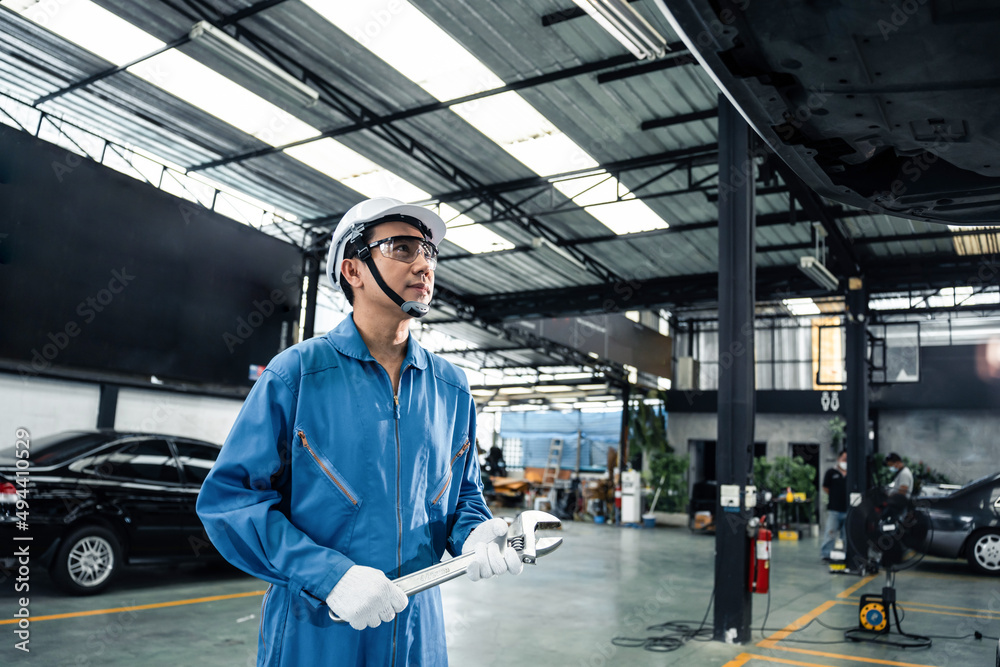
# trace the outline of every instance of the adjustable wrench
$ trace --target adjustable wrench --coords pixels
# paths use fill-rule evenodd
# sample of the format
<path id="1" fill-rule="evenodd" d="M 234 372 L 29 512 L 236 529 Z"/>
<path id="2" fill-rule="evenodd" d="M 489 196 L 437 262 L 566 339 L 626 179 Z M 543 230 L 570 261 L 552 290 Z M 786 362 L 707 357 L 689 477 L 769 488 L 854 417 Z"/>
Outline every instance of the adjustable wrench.
<path id="1" fill-rule="evenodd" d="M 562 538 L 537 538 L 534 531 L 538 528 L 561 528 L 561 521 L 552 514 L 536 510 L 526 510 L 517 516 L 508 531 L 509 537 L 500 536 L 493 541 L 500 547 L 502 553 L 507 548 L 514 548 L 523 563 L 534 564 L 538 557 L 547 555 L 557 549 L 562 543 Z M 393 581 L 408 597 L 458 577 L 465 573 L 475 554 L 470 552 L 439 563 L 398 578 Z M 329 615 L 335 622 L 345 622 L 329 610 Z"/>

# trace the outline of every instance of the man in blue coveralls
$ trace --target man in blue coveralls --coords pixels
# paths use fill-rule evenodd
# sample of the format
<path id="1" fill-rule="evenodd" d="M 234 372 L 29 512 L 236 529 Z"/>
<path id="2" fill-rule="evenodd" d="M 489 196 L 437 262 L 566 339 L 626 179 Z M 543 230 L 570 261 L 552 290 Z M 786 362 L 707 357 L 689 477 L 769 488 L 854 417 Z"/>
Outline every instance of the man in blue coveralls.
<path id="1" fill-rule="evenodd" d="M 216 463 L 204 483 L 196 508 L 213 543 L 232 564 L 270 583 L 263 601 L 257 665 L 447 665 L 440 589 L 432 588 L 408 599 L 391 580 L 437 563 L 445 552 L 478 554 L 468 574 L 474 580 L 522 570 L 515 550 L 501 551 L 493 540 L 507 532 L 506 522 L 492 517 L 484 501 L 475 446 L 475 407 L 464 372 L 421 347 L 409 334 L 410 319 L 426 314 L 433 290 L 438 246 L 447 231 L 443 220 L 431 210 L 384 197 L 356 204 L 341 220 L 332 236 L 327 271 L 332 283 L 345 292 L 354 313 L 326 335 L 292 346 L 273 359 L 249 394 Z M 347 622 L 336 624 L 330 612 Z"/>

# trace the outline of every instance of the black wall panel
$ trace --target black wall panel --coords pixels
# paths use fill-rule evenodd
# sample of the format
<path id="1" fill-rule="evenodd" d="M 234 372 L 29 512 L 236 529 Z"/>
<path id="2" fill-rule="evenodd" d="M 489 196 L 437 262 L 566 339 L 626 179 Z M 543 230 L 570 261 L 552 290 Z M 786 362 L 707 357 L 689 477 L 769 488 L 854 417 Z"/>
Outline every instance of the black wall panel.
<path id="1" fill-rule="evenodd" d="M 264 365 L 288 343 L 298 322 L 302 263 L 299 248 L 28 135 L 0 125 L 0 361 L 26 375 L 58 372 L 62 369 L 86 370 L 227 386 L 246 386 L 251 365 Z"/>

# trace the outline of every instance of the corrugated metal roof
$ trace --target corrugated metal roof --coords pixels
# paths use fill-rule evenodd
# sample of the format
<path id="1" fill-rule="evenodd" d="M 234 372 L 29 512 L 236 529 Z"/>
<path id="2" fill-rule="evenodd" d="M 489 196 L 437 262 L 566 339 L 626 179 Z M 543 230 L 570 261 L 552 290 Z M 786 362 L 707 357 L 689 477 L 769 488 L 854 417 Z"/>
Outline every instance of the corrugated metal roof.
<path id="1" fill-rule="evenodd" d="M 442 109 L 391 123 L 399 142 L 389 143 L 383 126 L 337 136 L 337 140 L 434 195 L 464 192 L 448 202 L 516 244 L 515 251 L 474 256 L 446 242 L 438 275 L 440 284 L 461 295 L 479 296 L 594 285 L 602 281 L 602 274 L 547 248 L 529 249 L 539 234 L 592 258 L 615 278 L 637 280 L 707 274 L 718 270 L 718 232 L 707 225 L 717 218 L 715 166 L 710 152 L 664 176 L 677 159 L 616 171 L 614 175 L 672 227 L 664 232 L 613 237 L 607 228 L 450 110 Z M 601 164 L 631 161 L 718 143 L 717 119 L 707 118 L 643 131 L 642 122 L 715 109 L 719 94 L 707 74 L 694 64 L 683 65 L 599 82 L 598 72 L 563 78 L 521 90 L 520 95 Z M 287 0 L 239 22 L 240 30 L 267 46 L 290 71 L 308 70 L 320 81 L 310 81 L 329 101 L 331 92 L 343 96 L 349 109 L 322 102 L 307 109 L 286 109 L 313 126 L 327 131 L 351 125 L 362 112 L 384 115 L 436 102 L 429 94 L 297 0 Z M 541 16 L 573 7 L 568 0 L 510 0 L 488 3 L 465 0 L 416 0 L 412 2 L 509 84 L 622 55 L 625 50 L 586 16 L 542 27 Z M 41 105 L 40 109 L 136 146 L 186 168 L 268 147 L 263 142 L 123 71 Z M 0 14 L 0 87 L 18 99 L 37 99 L 107 69 L 110 64 L 4 9 Z M 272 154 L 205 169 L 204 175 L 307 221 L 337 216 L 362 196 L 284 154 Z M 954 241 L 946 236 L 928 237 L 943 228 L 885 216 L 857 215 L 836 223 L 862 260 L 957 255 Z M 799 257 L 812 251 L 812 221 L 790 197 L 777 178 L 754 202 L 758 217 L 768 221 L 757 230 L 759 267 L 787 267 L 792 276 Z M 167 43 L 185 35 L 196 20 L 217 20 L 254 5 L 248 0 L 209 0 L 193 5 L 157 1 L 99 0 L 100 4 Z M 406 149 L 416 142 L 429 148 L 447 164 L 438 172 Z M 650 3 L 633 3 L 671 42 L 677 39 Z M 489 203 L 491 196 L 516 205 L 515 219 Z M 989 251 L 992 236 L 964 245 L 974 251 Z M 207 56 L 189 43 L 180 49 L 200 59 Z M 628 64 L 604 70 L 621 73 L 635 66 Z M 210 13 L 196 16 L 196 6 Z"/>

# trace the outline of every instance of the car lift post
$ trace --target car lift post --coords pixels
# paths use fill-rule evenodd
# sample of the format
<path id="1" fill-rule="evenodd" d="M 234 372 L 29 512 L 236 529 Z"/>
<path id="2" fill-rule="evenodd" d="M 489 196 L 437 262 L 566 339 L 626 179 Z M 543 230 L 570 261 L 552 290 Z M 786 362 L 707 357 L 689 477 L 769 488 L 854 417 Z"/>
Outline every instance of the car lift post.
<path id="1" fill-rule="evenodd" d="M 868 374 L 867 351 L 868 292 L 862 278 L 852 276 L 848 281 L 848 290 L 846 300 L 846 389 L 844 402 L 846 426 L 846 443 L 848 462 L 846 480 L 849 508 L 856 502 L 860 503 L 861 499 L 868 487 L 868 475 L 867 464 L 870 447 L 868 433 Z M 847 539 L 846 550 L 846 565 L 849 571 L 863 574 L 863 564 L 868 561 L 855 551 L 859 547 Z"/>
<path id="2" fill-rule="evenodd" d="M 749 542 L 746 528 L 751 512 L 743 509 L 746 487 L 752 478 L 755 405 L 754 341 L 755 289 L 755 221 L 754 212 L 755 166 L 750 151 L 750 130 L 745 120 L 725 96 L 719 94 L 719 320 L 718 324 L 719 366 L 718 419 L 716 470 L 719 492 L 716 505 L 716 533 L 714 639 L 730 643 L 749 642 L 752 607 L 749 589 Z M 723 486 L 739 488 L 735 506 L 722 507 Z"/>

